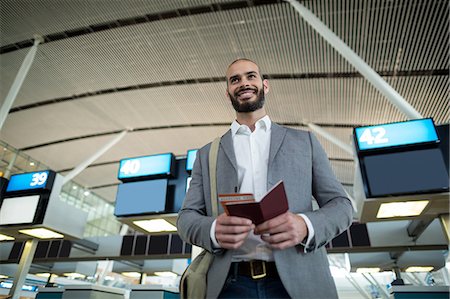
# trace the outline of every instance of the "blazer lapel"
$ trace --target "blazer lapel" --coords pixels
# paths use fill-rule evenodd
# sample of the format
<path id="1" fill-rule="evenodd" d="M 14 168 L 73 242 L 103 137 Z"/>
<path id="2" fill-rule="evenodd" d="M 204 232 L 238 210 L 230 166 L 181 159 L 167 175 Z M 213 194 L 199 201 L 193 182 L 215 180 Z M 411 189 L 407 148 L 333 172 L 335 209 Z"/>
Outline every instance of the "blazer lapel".
<path id="1" fill-rule="evenodd" d="M 278 152 L 280 148 L 284 138 L 287 130 L 283 127 L 273 122 L 272 121 L 271 132 L 271 136 L 268 166 L 268 173 L 270 173 L 271 166 L 275 157 Z"/>
<path id="2" fill-rule="evenodd" d="M 232 138 L 231 130 L 228 130 L 222 138 L 220 143 L 225 154 L 229 160 L 236 172 L 237 174 L 237 165 Z"/>

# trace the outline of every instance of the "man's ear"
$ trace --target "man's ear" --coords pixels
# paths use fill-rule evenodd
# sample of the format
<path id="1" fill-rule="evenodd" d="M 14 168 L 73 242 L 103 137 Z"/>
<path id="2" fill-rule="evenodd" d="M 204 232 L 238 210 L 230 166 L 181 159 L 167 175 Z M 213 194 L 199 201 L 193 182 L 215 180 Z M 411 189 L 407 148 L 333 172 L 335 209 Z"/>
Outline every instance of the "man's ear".
<path id="1" fill-rule="evenodd" d="M 267 79 L 264 79 L 263 82 L 264 94 L 268 94 L 269 92 L 270 87 L 269 89 L 269 83 Z"/>

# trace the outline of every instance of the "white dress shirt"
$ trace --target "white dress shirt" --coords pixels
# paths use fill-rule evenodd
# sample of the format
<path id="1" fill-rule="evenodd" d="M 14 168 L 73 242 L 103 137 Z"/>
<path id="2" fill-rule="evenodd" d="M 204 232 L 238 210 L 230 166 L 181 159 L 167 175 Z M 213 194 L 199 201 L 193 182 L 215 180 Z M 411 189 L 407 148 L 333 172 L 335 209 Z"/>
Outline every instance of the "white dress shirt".
<path id="1" fill-rule="evenodd" d="M 231 124 L 231 130 L 238 171 L 238 175 L 239 193 L 253 193 L 256 201 L 260 201 L 267 191 L 267 178 L 271 131 L 271 120 L 267 115 L 257 121 L 255 125 L 255 130 L 252 132 L 248 126 L 239 124 L 236 120 Z M 236 249 L 231 261 L 246 261 L 254 259 L 269 261 L 274 261 L 272 250 L 267 243 L 264 242 L 259 235 L 255 235 L 252 230 L 240 249 Z M 305 221 L 308 227 L 308 237 L 305 245 L 308 245 L 314 234 L 311 222 L 305 215 L 299 214 Z M 215 231 L 216 221 L 214 221 L 210 231 L 210 236 L 215 248 L 221 248 L 215 237 Z"/>

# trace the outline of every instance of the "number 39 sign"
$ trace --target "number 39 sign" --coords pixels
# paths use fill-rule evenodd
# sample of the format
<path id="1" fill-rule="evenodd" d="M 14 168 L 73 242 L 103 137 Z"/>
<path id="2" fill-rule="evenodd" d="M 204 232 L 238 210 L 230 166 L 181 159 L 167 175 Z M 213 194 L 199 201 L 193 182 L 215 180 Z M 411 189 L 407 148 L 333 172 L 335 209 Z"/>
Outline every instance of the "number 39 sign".
<path id="1" fill-rule="evenodd" d="M 44 189 L 47 184 L 49 176 L 49 170 L 45 171 L 27 173 L 12 175 L 7 187 L 6 192 L 20 191 L 24 190 L 37 189 Z"/>

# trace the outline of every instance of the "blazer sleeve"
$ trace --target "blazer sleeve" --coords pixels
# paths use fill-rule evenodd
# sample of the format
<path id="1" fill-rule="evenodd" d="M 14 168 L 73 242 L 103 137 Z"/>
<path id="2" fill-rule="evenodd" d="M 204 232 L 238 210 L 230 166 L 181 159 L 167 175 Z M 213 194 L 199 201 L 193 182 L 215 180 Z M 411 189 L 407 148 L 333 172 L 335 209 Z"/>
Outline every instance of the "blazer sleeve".
<path id="1" fill-rule="evenodd" d="M 314 251 L 328 243 L 335 237 L 347 229 L 351 225 L 353 216 L 353 208 L 351 202 L 348 198 L 341 184 L 336 178 L 329 162 L 327 155 L 317 139 L 312 133 L 309 133 L 312 151 L 312 194 L 318 203 L 320 209 L 304 213 L 310 220 L 314 229 L 314 237 L 312 241 L 306 249 L 306 251 Z"/>
<path id="2" fill-rule="evenodd" d="M 183 240 L 189 243 L 203 248 L 211 252 L 213 252 L 212 242 L 210 238 L 210 229 L 215 218 L 211 216 L 211 209 L 209 189 L 209 181 L 208 160 L 210 143 L 197 152 L 197 156 L 193 166 L 190 186 L 185 198 L 183 205 L 178 214 L 177 221 L 177 227 L 178 233 Z"/>

